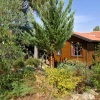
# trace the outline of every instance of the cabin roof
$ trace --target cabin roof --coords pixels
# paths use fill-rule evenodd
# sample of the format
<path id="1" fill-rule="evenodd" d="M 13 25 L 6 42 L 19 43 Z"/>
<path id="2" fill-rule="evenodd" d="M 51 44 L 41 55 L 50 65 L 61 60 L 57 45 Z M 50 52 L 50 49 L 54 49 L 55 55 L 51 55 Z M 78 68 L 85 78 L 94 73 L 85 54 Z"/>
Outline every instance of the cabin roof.
<path id="1" fill-rule="evenodd" d="M 91 42 L 100 42 L 100 31 L 94 31 L 92 32 L 88 32 L 82 33 L 78 32 L 74 32 L 73 36 L 77 37 L 86 41 Z"/>

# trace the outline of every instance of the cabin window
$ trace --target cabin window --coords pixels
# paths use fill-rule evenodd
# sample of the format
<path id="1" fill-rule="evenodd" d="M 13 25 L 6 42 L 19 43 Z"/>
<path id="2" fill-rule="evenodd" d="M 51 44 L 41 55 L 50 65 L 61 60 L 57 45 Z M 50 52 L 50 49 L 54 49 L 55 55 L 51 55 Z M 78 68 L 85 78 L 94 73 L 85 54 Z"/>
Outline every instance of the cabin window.
<path id="1" fill-rule="evenodd" d="M 58 50 L 57 53 L 57 55 L 62 55 L 62 50 Z"/>
<path id="2" fill-rule="evenodd" d="M 71 46 L 71 56 L 80 56 L 81 58 L 82 54 L 82 45 L 79 43 L 72 43 Z"/>

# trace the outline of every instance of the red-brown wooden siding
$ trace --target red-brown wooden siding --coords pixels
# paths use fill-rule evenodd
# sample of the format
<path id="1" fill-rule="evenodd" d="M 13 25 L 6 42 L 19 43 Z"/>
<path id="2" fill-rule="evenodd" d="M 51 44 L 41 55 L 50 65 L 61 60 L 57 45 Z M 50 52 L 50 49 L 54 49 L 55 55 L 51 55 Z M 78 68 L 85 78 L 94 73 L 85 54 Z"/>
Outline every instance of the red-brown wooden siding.
<path id="1" fill-rule="evenodd" d="M 77 59 L 77 57 L 75 56 L 71 56 L 71 43 L 74 42 L 80 42 L 82 45 L 82 57 L 78 57 L 78 61 L 79 60 L 87 64 L 87 65 L 91 65 L 93 61 L 92 56 L 94 52 L 94 49 L 95 43 L 90 42 L 90 43 L 83 40 L 74 36 L 73 36 L 67 41 L 66 42 L 62 49 L 62 55 L 57 55 L 57 53 L 54 53 L 54 55 L 55 61 L 60 62 L 61 62 L 66 58 L 68 60 Z"/>

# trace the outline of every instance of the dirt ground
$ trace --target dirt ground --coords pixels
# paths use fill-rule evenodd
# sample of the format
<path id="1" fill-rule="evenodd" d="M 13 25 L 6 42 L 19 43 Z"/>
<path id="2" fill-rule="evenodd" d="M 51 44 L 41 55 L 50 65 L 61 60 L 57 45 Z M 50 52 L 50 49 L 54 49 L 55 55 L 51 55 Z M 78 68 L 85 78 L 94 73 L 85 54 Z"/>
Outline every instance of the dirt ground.
<path id="1" fill-rule="evenodd" d="M 24 97 L 20 97 L 16 99 L 10 99 L 13 100 L 56 100 L 58 99 L 51 98 L 47 98 L 39 94 L 34 94 L 36 95 L 28 95 Z M 65 98 L 59 100 L 75 100 L 70 97 L 70 96 L 66 96 Z M 100 100 L 100 96 L 96 96 L 94 100 Z M 75 99 L 78 100 L 80 99 Z"/>

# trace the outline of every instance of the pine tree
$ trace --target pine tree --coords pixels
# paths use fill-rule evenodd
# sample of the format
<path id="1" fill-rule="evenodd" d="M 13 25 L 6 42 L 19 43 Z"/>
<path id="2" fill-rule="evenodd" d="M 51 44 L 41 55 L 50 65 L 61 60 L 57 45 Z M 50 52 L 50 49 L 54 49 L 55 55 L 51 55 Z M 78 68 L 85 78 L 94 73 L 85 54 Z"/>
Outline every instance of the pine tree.
<path id="1" fill-rule="evenodd" d="M 74 12 L 71 12 L 71 10 L 72 0 L 69 0 L 67 7 L 63 11 L 64 1 L 62 0 L 48 0 L 42 4 L 40 8 L 39 5 L 35 5 L 37 4 L 33 2 L 34 9 L 38 14 L 42 22 L 42 25 L 41 25 L 35 21 L 33 23 L 36 33 L 37 44 L 39 48 L 43 50 L 49 54 L 51 56 L 52 56 L 54 52 L 62 48 L 65 42 L 65 41 L 69 39 L 73 33 L 73 28 L 74 16 Z"/>

